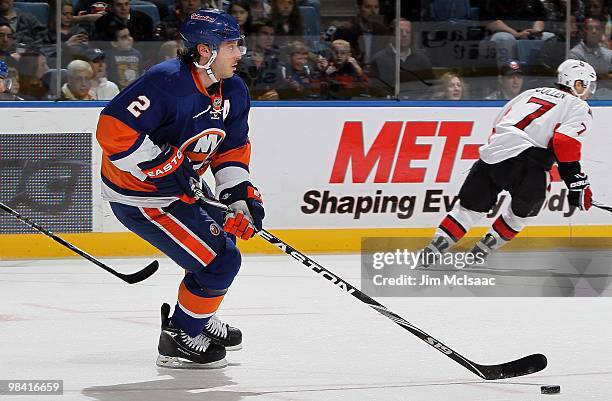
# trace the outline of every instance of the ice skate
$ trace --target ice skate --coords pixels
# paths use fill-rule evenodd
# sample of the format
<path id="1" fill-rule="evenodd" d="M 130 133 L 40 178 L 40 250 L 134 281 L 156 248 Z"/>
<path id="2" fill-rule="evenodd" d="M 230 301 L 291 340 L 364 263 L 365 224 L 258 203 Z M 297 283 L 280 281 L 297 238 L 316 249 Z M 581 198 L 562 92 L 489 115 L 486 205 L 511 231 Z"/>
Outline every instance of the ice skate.
<path id="1" fill-rule="evenodd" d="M 499 247 L 497 240 L 492 234 L 488 233 L 476 243 L 470 252 L 474 257 L 475 262 L 470 267 L 477 267 L 484 266 L 491 252 Z"/>
<path id="2" fill-rule="evenodd" d="M 204 369 L 219 368 L 227 366 L 227 362 L 225 358 L 226 352 L 223 346 L 215 343 L 208 337 L 201 333 L 195 337 L 191 337 L 182 330 L 172 326 L 169 317 L 170 306 L 167 304 L 163 304 L 161 309 L 162 319 L 162 331 L 160 336 L 158 348 L 159 354 L 156 363 L 157 366 L 177 369 Z"/>
<path id="3" fill-rule="evenodd" d="M 215 314 L 209 320 L 203 330 L 203 334 L 217 344 L 224 346 L 229 351 L 233 351 L 242 349 L 242 334 L 240 330 L 221 321 Z"/>
<path id="4" fill-rule="evenodd" d="M 421 252 L 420 259 L 419 257 L 420 262 L 417 266 L 417 268 L 428 268 L 432 264 L 435 259 L 437 255 L 442 255 L 450 249 L 451 245 L 448 240 L 448 239 L 442 236 L 436 236 Z"/>

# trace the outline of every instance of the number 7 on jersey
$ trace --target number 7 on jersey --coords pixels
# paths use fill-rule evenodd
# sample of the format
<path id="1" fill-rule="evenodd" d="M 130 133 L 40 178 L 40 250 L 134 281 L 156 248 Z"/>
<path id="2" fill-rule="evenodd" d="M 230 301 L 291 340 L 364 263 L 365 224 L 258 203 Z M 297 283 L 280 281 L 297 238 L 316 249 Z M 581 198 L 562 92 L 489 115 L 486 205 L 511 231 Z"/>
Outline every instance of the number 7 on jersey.
<path id="1" fill-rule="evenodd" d="M 521 120 L 514 125 L 516 127 L 523 130 L 536 119 L 540 117 L 557 104 L 535 97 L 531 97 L 526 103 L 534 103 L 540 105 L 535 111 L 529 114 Z"/>

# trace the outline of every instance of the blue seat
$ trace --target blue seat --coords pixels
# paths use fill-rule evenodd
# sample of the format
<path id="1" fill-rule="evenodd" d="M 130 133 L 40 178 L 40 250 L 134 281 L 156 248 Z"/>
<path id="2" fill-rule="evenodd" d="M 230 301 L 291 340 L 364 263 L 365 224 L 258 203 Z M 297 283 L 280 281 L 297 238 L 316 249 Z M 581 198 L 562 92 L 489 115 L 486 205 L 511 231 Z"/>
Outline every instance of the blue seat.
<path id="1" fill-rule="evenodd" d="M 15 2 L 13 7 L 21 11 L 30 13 L 30 14 L 34 15 L 39 22 L 46 27 L 48 23 L 49 9 L 49 5 L 46 3 L 24 2 Z"/>
<path id="2" fill-rule="evenodd" d="M 148 15 L 153 21 L 153 25 L 156 26 L 160 23 L 160 17 L 158 8 L 154 4 L 150 3 L 142 2 L 130 2 L 130 9 L 135 11 L 139 11 L 144 13 Z"/>
<path id="3" fill-rule="evenodd" d="M 304 27 L 304 36 L 320 36 L 320 19 L 318 14 L 313 6 L 299 6 L 299 10 L 301 15 Z"/>
<path id="4" fill-rule="evenodd" d="M 470 1 L 468 0 L 432 0 L 430 4 L 430 16 L 433 21 L 465 20 L 472 19 Z"/>
<path id="5" fill-rule="evenodd" d="M 543 40 L 516 40 L 517 57 L 522 67 L 527 67 L 536 64 L 537 57 L 542 48 L 545 41 Z"/>

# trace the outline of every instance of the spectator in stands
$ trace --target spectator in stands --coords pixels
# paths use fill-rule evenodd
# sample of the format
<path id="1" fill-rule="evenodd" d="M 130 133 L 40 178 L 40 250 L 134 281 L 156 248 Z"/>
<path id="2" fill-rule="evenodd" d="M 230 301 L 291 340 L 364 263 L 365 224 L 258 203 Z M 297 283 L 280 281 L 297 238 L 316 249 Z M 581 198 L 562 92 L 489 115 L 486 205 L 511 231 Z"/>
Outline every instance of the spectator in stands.
<path id="1" fill-rule="evenodd" d="M 289 87 L 285 99 L 314 99 L 319 97 L 320 93 L 320 82 L 316 74 L 316 70 L 309 61 L 310 54 L 306 45 L 301 41 L 291 41 L 288 46 L 288 54 L 289 58 L 286 67 L 286 77 L 289 83 Z"/>
<path id="2" fill-rule="evenodd" d="M 252 26 L 251 45 L 250 47 L 253 51 L 261 53 L 267 58 L 272 57 L 278 59 L 279 51 L 278 47 L 275 44 L 275 36 L 274 25 L 270 19 L 255 21 Z"/>
<path id="3" fill-rule="evenodd" d="M 604 28 L 602 32 L 601 39 L 601 45 L 605 47 L 609 48 L 610 44 L 610 35 L 612 32 L 612 21 L 609 14 L 608 9 L 606 5 L 604 5 L 603 0 L 584 0 L 584 18 L 594 18 L 600 20 L 602 23 Z"/>
<path id="4" fill-rule="evenodd" d="M 612 17 L 610 14 L 610 8 L 611 4 L 610 0 L 606 1 L 602 0 L 587 0 L 586 9 L 586 17 L 599 17 L 603 23 L 604 27 L 604 33 L 602 36 L 602 44 L 608 48 L 612 48 L 612 41 L 610 40 L 612 35 Z M 596 5 L 592 5 L 591 3 L 596 3 Z"/>
<path id="5" fill-rule="evenodd" d="M 248 0 L 236 0 L 231 2 L 228 8 L 228 13 L 234 17 L 240 26 L 243 35 L 247 36 L 251 33 L 252 27 L 252 18 L 250 10 L 250 5 Z"/>
<path id="6" fill-rule="evenodd" d="M 74 17 L 81 23 L 85 21 L 95 23 L 96 20 L 107 12 L 110 12 L 110 5 L 108 8 L 106 3 L 111 3 L 112 0 L 107 0 L 103 1 L 97 0 L 77 0 L 74 12 L 78 15 Z M 150 0 L 142 1 L 139 0 L 132 2 L 133 4 L 142 3 L 152 3 L 157 7 L 161 21 L 162 20 L 169 16 L 168 1 L 166 0 Z M 103 11 L 105 7 L 108 10 Z"/>
<path id="7" fill-rule="evenodd" d="M 604 6 L 602 0 L 584 0 L 583 5 L 584 3 L 584 14 L 585 18 L 591 17 L 600 18 L 604 15 Z"/>
<path id="8" fill-rule="evenodd" d="M 96 32 L 96 39 L 105 41 L 114 40 L 115 27 L 123 25 L 127 27 L 135 41 L 149 41 L 154 39 L 154 29 L 152 19 L 145 13 L 138 11 L 131 10 L 129 0 L 111 0 L 111 12 L 106 14 L 97 20 L 95 24 Z"/>
<path id="9" fill-rule="evenodd" d="M 5 82 L 8 79 L 9 73 L 8 67 L 4 61 L 0 61 L 0 94 L 4 94 L 7 90 L 7 86 Z"/>
<path id="10" fill-rule="evenodd" d="M 89 63 L 83 60 L 72 60 L 67 67 L 68 71 L 67 78 L 67 82 L 62 86 L 59 100 L 93 100 L 89 92 L 91 87 L 93 71 Z"/>
<path id="11" fill-rule="evenodd" d="M 467 98 L 467 89 L 463 79 L 458 72 L 445 72 L 439 79 L 434 91 L 432 98 L 434 100 L 462 100 Z"/>
<path id="12" fill-rule="evenodd" d="M 0 23 L 4 22 L 9 23 L 13 30 L 13 39 L 15 43 L 27 45 L 31 49 L 39 48 L 42 44 L 47 34 L 47 28 L 37 20 L 32 14 L 13 8 L 14 0 L 0 0 Z"/>
<path id="13" fill-rule="evenodd" d="M 259 20 L 266 19 L 270 18 L 271 14 L 271 6 L 264 0 L 248 0 L 250 7 L 252 17 L 254 21 Z"/>
<path id="14" fill-rule="evenodd" d="M 332 51 L 334 55 L 332 60 L 330 60 L 327 66 L 323 66 L 323 74 L 321 88 L 321 92 L 324 97 L 328 99 L 341 100 L 349 100 L 354 97 L 368 93 L 368 79 L 363 69 L 352 55 L 349 42 L 341 39 L 335 39 L 331 45 Z"/>
<path id="15" fill-rule="evenodd" d="M 158 54 L 158 62 L 162 62 L 171 59 L 176 58 L 178 54 L 179 45 L 178 41 L 174 40 L 170 40 L 163 43 L 160 47 Z"/>
<path id="16" fill-rule="evenodd" d="M 379 14 L 379 0 L 356 0 L 358 8 L 358 15 L 343 24 L 339 24 L 333 36 L 333 39 L 344 39 L 350 43 L 353 56 L 363 65 L 368 65 L 373 55 L 384 48 L 389 41 L 390 32 L 380 21 L 381 17 Z"/>
<path id="17" fill-rule="evenodd" d="M 62 67 L 65 68 L 72 59 L 77 58 L 84 53 L 87 48 L 90 31 L 78 24 L 74 23 L 72 0 L 61 0 L 61 24 L 60 28 L 62 48 Z M 55 18 L 50 18 L 48 24 L 48 33 L 45 41 L 47 45 L 55 47 L 56 43 L 56 35 Z M 56 52 L 44 51 L 50 57 L 56 57 Z M 51 13 L 50 15 L 54 15 L 55 2 L 52 2 Z"/>
<path id="18" fill-rule="evenodd" d="M 250 49 L 245 56 L 239 61 L 237 72 L 246 83 L 249 88 L 252 98 L 256 100 L 277 100 L 281 98 L 281 95 L 288 87 L 285 70 L 280 61 L 278 48 L 274 44 L 275 38 L 273 25 L 270 20 L 262 20 L 253 22 Z"/>
<path id="19" fill-rule="evenodd" d="M 20 87 L 19 78 L 19 74 L 17 69 L 12 67 L 8 67 L 8 77 L 5 81 L 5 92 L 0 94 L 0 100 L 7 101 L 22 101 L 24 100 L 23 96 L 19 92 Z"/>
<path id="20" fill-rule="evenodd" d="M 245 80 L 253 98 L 257 100 L 278 100 L 280 97 L 279 91 L 281 92 L 285 90 L 288 84 L 286 79 L 285 70 L 279 59 L 279 51 L 275 44 L 275 35 L 272 21 L 267 19 L 254 22 L 252 26 L 252 33 L 250 37 L 250 45 L 246 55 L 240 60 L 237 73 Z"/>
<path id="21" fill-rule="evenodd" d="M 501 67 L 498 77 L 498 88 L 492 93 L 485 97 L 485 100 L 508 100 L 512 99 L 522 92 L 524 81 L 524 73 L 519 62 L 516 60 L 512 60 Z"/>
<path id="22" fill-rule="evenodd" d="M 108 73 L 110 80 L 114 82 L 122 89 L 126 87 L 140 76 L 143 70 L 143 58 L 141 53 L 133 47 L 134 40 L 129 29 L 124 26 L 117 26 L 113 41 L 111 41 L 111 46 L 106 59 L 108 62 Z"/>
<path id="23" fill-rule="evenodd" d="M 48 89 L 44 84 L 42 80 L 43 76 L 49 71 L 46 58 L 41 52 L 32 50 L 21 54 L 18 64 L 18 70 L 20 74 L 20 90 L 26 100 L 46 100 L 47 98 Z"/>
<path id="24" fill-rule="evenodd" d="M 552 37 L 552 33 L 544 31 L 545 27 L 544 19 L 546 15 L 546 10 L 540 0 L 484 0 L 481 4 L 480 14 L 481 20 L 491 21 L 486 25 L 487 29 L 494 33 L 488 38 L 495 43 L 497 52 L 497 62 L 500 67 L 510 60 L 517 58 L 516 43 L 517 40 L 533 39 L 547 39 Z"/>
<path id="25" fill-rule="evenodd" d="M 179 27 L 187 18 L 191 14 L 203 7 L 202 0 L 175 0 L 175 9 L 173 13 L 171 13 L 164 19 L 160 22 L 158 36 L 166 40 L 181 40 L 179 32 Z"/>
<path id="26" fill-rule="evenodd" d="M 277 57 L 266 57 L 262 52 L 254 50 L 250 50 L 240 61 L 237 68 L 237 74 L 244 80 L 248 87 L 252 99 L 257 100 L 277 100 L 281 99 L 281 94 L 285 93 L 289 86 L 285 73 L 285 69 L 280 63 Z"/>
<path id="27" fill-rule="evenodd" d="M 105 53 L 100 49 L 88 49 L 85 55 L 93 72 L 89 94 L 92 100 L 110 100 L 120 92 L 116 84 L 108 80 L 106 73 Z"/>
<path id="28" fill-rule="evenodd" d="M 569 58 L 576 59 L 588 62 L 595 70 L 598 76 L 598 81 L 603 81 L 607 80 L 608 76 L 611 71 L 612 51 L 606 48 L 601 46 L 601 36 L 604 29 L 602 21 L 596 18 L 586 18 L 582 26 L 582 38 L 581 42 L 570 50 Z"/>
<path id="29" fill-rule="evenodd" d="M 95 22 L 105 14 L 110 11 L 110 6 L 106 2 L 93 0 L 79 0 L 73 10 L 73 22 L 87 27 L 88 32 L 92 33 Z"/>
<path id="30" fill-rule="evenodd" d="M 0 22 L 0 60 L 5 62 L 8 67 L 15 67 L 17 64 L 17 59 L 18 55 L 14 51 L 13 40 L 13 36 L 14 32 L 10 25 L 6 22 Z"/>
<path id="31" fill-rule="evenodd" d="M 409 99 L 430 98 L 432 94 L 431 89 L 432 85 L 431 81 L 435 78 L 430 60 L 425 53 L 414 46 L 412 31 L 412 22 L 400 17 L 400 98 Z M 376 53 L 372 58 L 369 75 L 373 78 L 372 83 L 374 93 L 380 96 L 389 95 L 394 93 L 396 78 L 396 66 L 395 61 L 396 55 L 395 44 L 393 39 L 384 49 Z"/>
<path id="32" fill-rule="evenodd" d="M 272 0 L 271 7 L 272 7 L 271 16 L 271 20 L 273 21 L 275 33 L 277 38 L 277 45 L 280 47 L 284 47 L 289 41 L 301 39 L 304 33 L 304 28 L 300 12 L 294 0 Z"/>
<path id="33" fill-rule="evenodd" d="M 73 7 L 72 0 L 61 0 L 61 24 L 60 28 L 61 36 L 61 42 L 65 42 L 69 46 L 81 46 L 87 44 L 89 33 L 84 27 L 74 23 Z M 46 43 L 52 44 L 56 44 L 56 39 L 55 18 L 50 18 L 48 24 L 48 31 Z"/>

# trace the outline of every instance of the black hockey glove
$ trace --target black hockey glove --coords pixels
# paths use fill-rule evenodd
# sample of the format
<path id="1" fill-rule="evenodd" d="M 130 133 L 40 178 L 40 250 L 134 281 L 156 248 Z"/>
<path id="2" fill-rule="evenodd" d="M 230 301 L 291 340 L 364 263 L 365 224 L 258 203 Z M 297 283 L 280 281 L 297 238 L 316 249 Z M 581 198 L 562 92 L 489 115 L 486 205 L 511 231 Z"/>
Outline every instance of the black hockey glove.
<path id="1" fill-rule="evenodd" d="M 256 230 L 262 230 L 262 221 L 265 215 L 263 204 L 259 191 L 250 182 L 246 181 L 232 187 L 221 191 L 219 198 L 221 202 L 229 206 L 233 210 L 225 215 L 224 230 L 229 233 L 246 240 L 250 239 L 254 235 Z"/>
<path id="2" fill-rule="evenodd" d="M 184 194 L 193 197 L 194 195 L 190 185 L 190 178 L 193 177 L 199 180 L 199 176 L 191 166 L 189 162 L 185 163 L 185 156 L 178 148 L 170 145 L 163 145 L 161 152 L 155 159 L 139 163 L 138 166 L 147 176 L 146 181 L 150 182 L 155 185 L 159 195 L 166 196 L 180 196 Z"/>
<path id="3" fill-rule="evenodd" d="M 592 191 L 586 174 L 581 172 L 580 162 L 566 162 L 564 163 L 558 163 L 558 169 L 561 176 L 569 190 L 568 199 L 569 204 L 582 210 L 589 210 L 592 205 Z"/>

